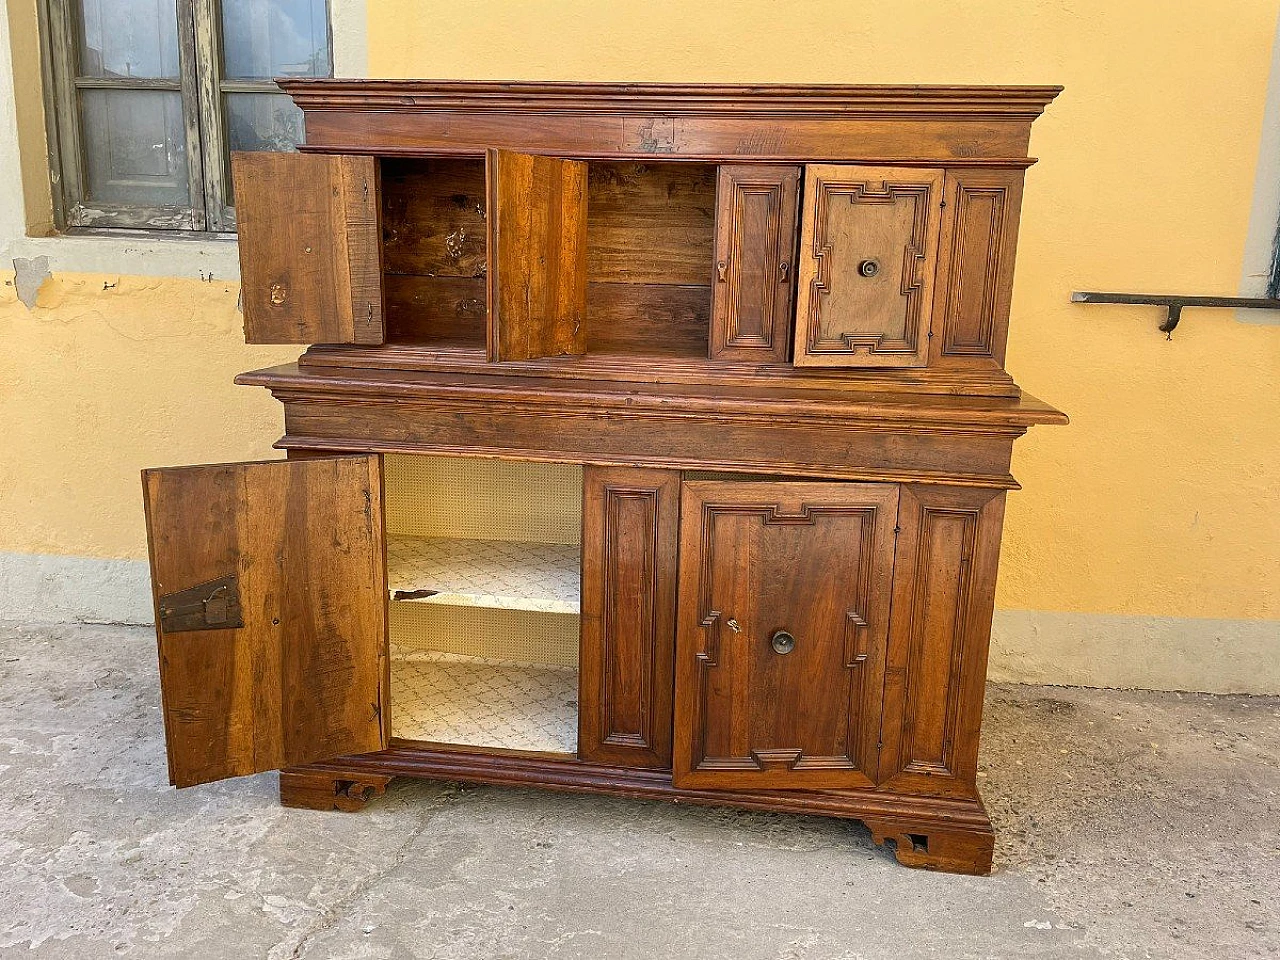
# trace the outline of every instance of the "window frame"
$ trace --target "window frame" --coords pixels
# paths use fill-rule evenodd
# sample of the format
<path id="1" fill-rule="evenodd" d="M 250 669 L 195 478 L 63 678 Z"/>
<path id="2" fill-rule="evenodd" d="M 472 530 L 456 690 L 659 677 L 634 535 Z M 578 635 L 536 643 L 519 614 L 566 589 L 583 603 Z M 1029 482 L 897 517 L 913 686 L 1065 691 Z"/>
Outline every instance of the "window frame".
<path id="1" fill-rule="evenodd" d="M 235 234 L 235 210 L 230 204 L 230 172 L 223 158 L 227 134 L 223 95 L 231 93 L 282 93 L 273 80 L 244 80 L 223 78 L 222 29 L 219 0 L 175 0 L 178 36 L 179 77 L 175 79 L 83 77 L 78 67 L 80 0 L 41 0 L 39 5 L 46 112 L 55 224 L 64 232 L 96 234 L 136 231 L 173 238 Z M 90 89 L 155 90 L 180 93 L 182 104 L 190 205 L 86 204 L 86 170 L 79 99 L 81 91 Z M 332 74 L 333 38 L 331 2 L 326 2 L 325 29 Z"/>
<path id="2" fill-rule="evenodd" d="M 1271 246 L 1270 267 L 1263 296 L 1272 299 L 1280 299 L 1280 221 L 1277 221 L 1276 227 Z"/>

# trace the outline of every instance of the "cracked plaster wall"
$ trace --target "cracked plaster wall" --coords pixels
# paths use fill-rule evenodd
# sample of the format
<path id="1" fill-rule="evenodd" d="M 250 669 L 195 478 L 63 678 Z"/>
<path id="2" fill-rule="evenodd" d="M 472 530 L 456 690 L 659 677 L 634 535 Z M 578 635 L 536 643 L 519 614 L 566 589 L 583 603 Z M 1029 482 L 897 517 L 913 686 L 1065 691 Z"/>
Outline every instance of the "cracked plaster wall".
<path id="1" fill-rule="evenodd" d="M 264 391 L 235 387 L 231 379 L 242 370 L 293 360 L 298 348 L 245 346 L 238 309 L 239 282 L 56 272 L 43 280 L 30 310 L 19 299 L 13 271 L 0 275 L 0 401 L 3 406 L 3 454 L 0 458 L 0 553 L 136 560 L 146 557 L 139 474 L 143 467 L 277 457 L 271 446 L 282 430 L 279 405 Z"/>

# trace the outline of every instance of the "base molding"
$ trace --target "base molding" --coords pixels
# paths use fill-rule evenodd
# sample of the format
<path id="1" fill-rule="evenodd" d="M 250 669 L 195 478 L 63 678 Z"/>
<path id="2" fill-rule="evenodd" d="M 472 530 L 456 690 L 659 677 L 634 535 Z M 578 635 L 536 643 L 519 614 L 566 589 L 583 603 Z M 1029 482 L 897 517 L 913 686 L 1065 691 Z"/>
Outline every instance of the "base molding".
<path id="1" fill-rule="evenodd" d="M 1280 620 L 1193 618 L 996 609 L 993 620 L 988 680 L 993 682 L 1268 695 L 1280 692 Z"/>
<path id="2" fill-rule="evenodd" d="M 558 791 L 822 816 L 864 821 L 877 845 L 892 841 L 898 861 L 906 866 L 964 874 L 990 873 L 995 834 L 981 800 L 901 795 L 868 790 L 818 791 L 681 789 L 673 786 L 670 772 L 593 764 L 562 755 L 496 751 L 480 753 L 438 745 L 394 741 L 388 750 L 287 769 L 281 773 L 281 801 L 287 806 L 327 810 L 360 810 L 368 800 L 381 795 L 392 777 L 459 781 L 504 786 L 538 787 Z"/>

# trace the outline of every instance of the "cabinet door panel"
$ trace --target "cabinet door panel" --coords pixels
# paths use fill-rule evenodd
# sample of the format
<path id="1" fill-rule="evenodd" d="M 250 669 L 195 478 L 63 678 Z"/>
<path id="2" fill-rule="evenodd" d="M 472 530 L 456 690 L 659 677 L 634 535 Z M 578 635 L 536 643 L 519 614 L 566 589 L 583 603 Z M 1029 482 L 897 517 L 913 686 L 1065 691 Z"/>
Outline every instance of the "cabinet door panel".
<path id="1" fill-rule="evenodd" d="M 344 457 L 146 470 L 143 479 L 157 628 L 163 708 L 171 783 L 185 786 L 385 748 L 387 741 L 386 583 L 380 458 Z"/>
<path id="2" fill-rule="evenodd" d="M 579 355 L 585 353 L 587 163 L 497 150 L 487 151 L 486 183 L 489 238 L 488 296 L 489 316 L 487 345 L 489 361 L 509 361 L 561 355 Z"/>
<path id="3" fill-rule="evenodd" d="M 379 182 L 377 160 L 369 157 L 287 153 L 252 152 L 232 154 L 232 168 L 237 216 L 245 337 L 247 342 L 285 344 L 336 343 L 379 344 L 384 340 Z"/>
<path id="4" fill-rule="evenodd" d="M 728 165 L 719 167 L 717 190 L 715 267 L 710 355 L 714 358 L 752 362 L 783 362 L 787 359 L 793 287 L 797 195 L 801 168 L 781 165 Z"/>
<path id="5" fill-rule="evenodd" d="M 940 365 L 1003 366 L 1007 337 L 1023 176 L 1023 170 L 953 170 L 946 173 L 945 192 L 947 203 L 942 222 L 931 361 Z"/>
<path id="6" fill-rule="evenodd" d="M 675 630 L 679 486 L 679 471 L 587 467 L 584 475 L 582 623 L 579 752 L 583 759 L 604 763 L 665 769 L 671 764 L 672 676 Z"/>
<path id="7" fill-rule="evenodd" d="M 976 796 L 977 753 L 1004 502 L 1004 491 L 905 485 L 902 489 L 894 589 L 894 602 L 885 688 L 885 714 L 882 759 L 882 786 L 911 793 L 956 796 Z"/>
<path id="8" fill-rule="evenodd" d="M 684 484 L 681 508 L 681 551 L 677 646 L 674 781 L 680 787 L 812 789 L 867 787 L 875 782 L 897 495 L 896 486 L 875 484 L 697 481 Z M 782 632 L 795 640 L 787 653 Z"/>
<path id="9" fill-rule="evenodd" d="M 913 367 L 926 365 L 944 174 L 938 170 L 827 165 L 806 166 L 796 322 L 795 364 L 800 366 Z"/>

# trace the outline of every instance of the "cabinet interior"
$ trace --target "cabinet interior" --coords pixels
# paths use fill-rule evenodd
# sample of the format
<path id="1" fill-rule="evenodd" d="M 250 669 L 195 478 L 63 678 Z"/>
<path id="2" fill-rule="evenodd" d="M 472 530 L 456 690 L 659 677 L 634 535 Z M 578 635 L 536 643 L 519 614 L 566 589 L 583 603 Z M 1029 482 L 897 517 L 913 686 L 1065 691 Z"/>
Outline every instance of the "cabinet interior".
<path id="1" fill-rule="evenodd" d="M 384 295 L 388 342 L 485 347 L 487 245 L 485 167 L 483 157 L 382 159 L 381 168 Z"/>
<path id="2" fill-rule="evenodd" d="M 581 466 L 417 455 L 386 455 L 385 466 L 392 736 L 408 740 L 570 754 L 577 751 L 582 471 Z"/>
<path id="3" fill-rule="evenodd" d="M 588 354 L 704 358 L 707 354 L 711 311 L 717 165 L 681 162 L 593 161 L 588 164 L 586 277 L 587 281 L 586 337 Z M 479 157 L 384 158 L 381 162 L 384 291 L 388 342 L 483 349 L 486 341 L 487 227 L 485 161 Z"/>

